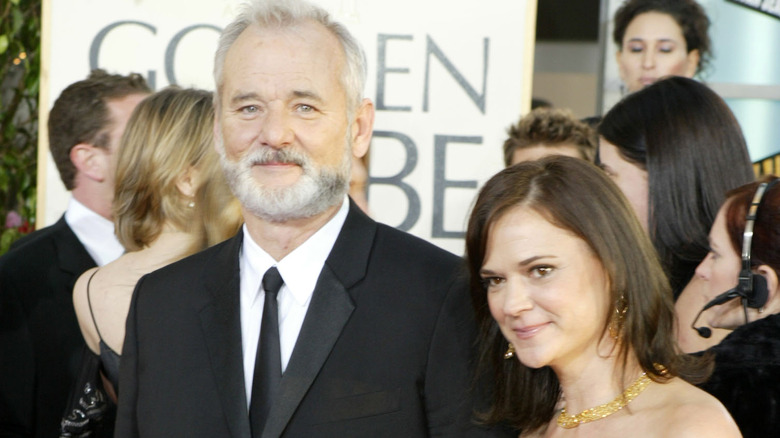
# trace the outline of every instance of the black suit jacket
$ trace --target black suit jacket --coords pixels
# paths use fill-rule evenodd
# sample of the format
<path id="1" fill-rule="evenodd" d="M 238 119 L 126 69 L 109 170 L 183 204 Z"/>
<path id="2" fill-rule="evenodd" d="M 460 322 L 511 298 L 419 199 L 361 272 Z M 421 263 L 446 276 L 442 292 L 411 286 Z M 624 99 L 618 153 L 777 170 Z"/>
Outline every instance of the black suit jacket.
<path id="1" fill-rule="evenodd" d="M 85 345 L 77 321 L 72 302 L 73 285 L 82 272 L 97 265 L 62 217 L 55 225 L 34 232 L 22 242 L 0 258 L 0 436 L 55 437 L 59 431 L 59 426 L 72 383 L 76 379 L 82 349 Z"/>
<path id="2" fill-rule="evenodd" d="M 374 222 L 353 206 L 319 277 L 305 320 L 262 437 L 359 437 L 486 436 L 494 434 L 472 426 L 471 365 L 475 329 L 465 278 L 461 278 L 461 259 L 422 240 Z M 239 308 L 239 252 L 244 236 L 240 233 L 228 241 L 142 278 L 135 291 L 128 318 L 120 375 L 119 411 L 116 437 L 251 437 L 244 383 Z"/>

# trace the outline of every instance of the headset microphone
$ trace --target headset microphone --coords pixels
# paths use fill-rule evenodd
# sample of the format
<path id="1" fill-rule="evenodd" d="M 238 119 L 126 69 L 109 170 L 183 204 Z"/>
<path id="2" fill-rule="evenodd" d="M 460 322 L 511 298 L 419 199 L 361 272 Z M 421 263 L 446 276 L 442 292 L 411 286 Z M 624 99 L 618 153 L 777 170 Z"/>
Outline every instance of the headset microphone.
<path id="1" fill-rule="evenodd" d="M 703 312 L 714 306 L 723 304 L 741 295 L 737 288 L 734 288 L 719 295 L 707 303 L 698 313 L 691 325 L 691 326 L 702 338 L 709 338 L 712 333 L 710 327 L 695 327 L 695 324 Z"/>
<path id="2" fill-rule="evenodd" d="M 754 227 L 759 206 L 764 195 L 771 187 L 778 183 L 779 179 L 775 179 L 770 182 L 766 182 L 759 184 L 748 209 L 743 237 L 743 243 L 741 256 L 742 260 L 741 268 L 738 278 L 738 285 L 734 288 L 719 295 L 705 305 L 698 313 L 691 326 L 701 337 L 709 338 L 712 333 L 709 327 L 695 327 L 696 322 L 702 313 L 713 306 L 720 305 L 736 297 L 741 297 L 745 315 L 745 323 L 748 323 L 747 307 L 754 308 L 762 308 L 768 300 L 768 290 L 766 280 L 763 276 L 752 272 L 751 257 L 752 240 L 754 232 Z"/>
<path id="3" fill-rule="evenodd" d="M 706 338 L 710 338 L 712 333 L 711 329 L 708 327 L 693 327 L 701 337 Z"/>

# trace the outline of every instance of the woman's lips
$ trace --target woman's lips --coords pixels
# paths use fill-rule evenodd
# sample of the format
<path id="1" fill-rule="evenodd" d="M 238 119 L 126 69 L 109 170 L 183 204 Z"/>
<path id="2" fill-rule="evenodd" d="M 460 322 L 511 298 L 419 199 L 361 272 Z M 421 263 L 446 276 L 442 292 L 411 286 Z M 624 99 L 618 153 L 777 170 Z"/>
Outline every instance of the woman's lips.
<path id="1" fill-rule="evenodd" d="M 517 337 L 521 340 L 529 339 L 533 337 L 550 323 L 541 323 L 543 324 L 532 325 L 514 328 L 513 330 Z"/>
<path id="2" fill-rule="evenodd" d="M 641 83 L 645 86 L 651 85 L 652 84 L 657 81 L 657 78 L 652 77 L 644 77 L 640 78 L 640 83 Z"/>

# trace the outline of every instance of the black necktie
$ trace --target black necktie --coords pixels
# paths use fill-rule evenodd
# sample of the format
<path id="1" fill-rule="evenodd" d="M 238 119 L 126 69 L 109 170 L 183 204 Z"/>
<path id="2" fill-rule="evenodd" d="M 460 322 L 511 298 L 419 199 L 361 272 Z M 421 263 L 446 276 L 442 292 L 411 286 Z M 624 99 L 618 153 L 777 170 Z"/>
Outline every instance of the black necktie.
<path id="1" fill-rule="evenodd" d="M 279 331 L 277 295 L 283 284 L 283 280 L 276 267 L 272 267 L 265 274 L 262 280 L 265 297 L 258 348 L 256 357 L 249 414 L 252 433 L 253 438 L 259 438 L 261 435 L 282 377 Z"/>

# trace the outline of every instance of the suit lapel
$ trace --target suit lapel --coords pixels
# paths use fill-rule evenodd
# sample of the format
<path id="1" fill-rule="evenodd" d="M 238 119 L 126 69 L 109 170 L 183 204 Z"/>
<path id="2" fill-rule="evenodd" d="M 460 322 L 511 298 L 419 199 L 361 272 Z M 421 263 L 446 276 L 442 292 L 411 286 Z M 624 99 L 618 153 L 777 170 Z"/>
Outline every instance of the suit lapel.
<path id="1" fill-rule="evenodd" d="M 350 211 L 339 235 L 318 279 L 305 319 L 291 357 L 282 379 L 278 397 L 272 407 L 262 436 L 268 438 L 281 436 L 288 423 L 321 369 L 355 308 L 354 303 L 348 289 L 364 277 L 375 232 L 376 224 L 359 210 L 350 199 Z"/>
<path id="2" fill-rule="evenodd" d="M 251 437 L 244 381 L 242 342 L 240 320 L 239 284 L 240 280 L 238 257 L 243 235 L 240 231 L 236 236 L 220 248 L 209 264 L 209 269 L 203 273 L 203 282 L 205 289 L 211 294 L 211 300 L 200 312 L 201 322 L 219 395 L 232 437 Z"/>

